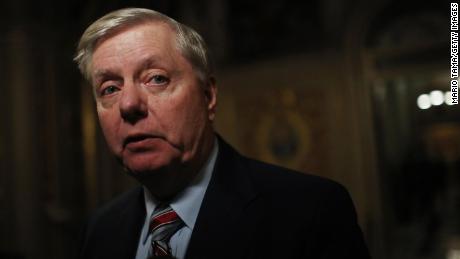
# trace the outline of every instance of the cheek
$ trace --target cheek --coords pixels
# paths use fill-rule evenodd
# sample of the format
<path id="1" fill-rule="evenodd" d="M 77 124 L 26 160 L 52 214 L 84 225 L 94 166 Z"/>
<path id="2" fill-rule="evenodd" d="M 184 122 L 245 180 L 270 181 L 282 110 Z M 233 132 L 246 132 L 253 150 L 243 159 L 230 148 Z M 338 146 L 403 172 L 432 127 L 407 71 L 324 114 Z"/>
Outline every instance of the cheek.
<path id="1" fill-rule="evenodd" d="M 190 93 L 180 98 L 171 98 L 158 105 L 155 110 L 159 120 L 163 127 L 162 127 L 173 142 L 190 142 L 190 139 L 194 137 L 204 124 L 204 118 L 207 118 L 206 110 L 201 99 L 195 95 L 198 93 Z M 158 112 L 160 108 L 161 106 L 161 112 Z"/>
<path id="2" fill-rule="evenodd" d="M 197 97 L 193 99 L 189 99 L 184 106 L 179 107 L 174 111 L 178 114 L 177 117 L 180 116 L 179 121 L 181 121 L 180 125 L 181 129 L 183 135 L 187 136 L 190 138 L 197 137 L 197 135 L 203 128 L 206 122 L 207 115 L 205 107 L 201 99 Z"/>
<path id="3" fill-rule="evenodd" d="M 117 134 L 116 134 L 118 127 L 116 124 L 117 122 L 117 118 L 111 113 L 107 111 L 99 111 L 98 109 L 98 116 L 100 125 L 107 142 L 112 149 L 116 149 L 115 143 L 116 145 L 117 141 Z"/>

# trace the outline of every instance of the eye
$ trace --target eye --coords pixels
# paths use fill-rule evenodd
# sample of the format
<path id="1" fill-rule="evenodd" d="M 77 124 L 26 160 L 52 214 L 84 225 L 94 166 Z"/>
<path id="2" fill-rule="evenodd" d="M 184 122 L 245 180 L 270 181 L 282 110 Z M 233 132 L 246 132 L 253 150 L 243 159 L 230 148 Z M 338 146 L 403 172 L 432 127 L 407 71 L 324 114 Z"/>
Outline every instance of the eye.
<path id="1" fill-rule="evenodd" d="M 159 75 L 153 75 L 155 76 L 151 77 L 150 81 L 147 83 L 157 85 L 163 85 L 168 83 L 169 82 L 169 78 L 165 77 L 167 76 Z"/>
<path id="2" fill-rule="evenodd" d="M 106 87 L 100 92 L 101 96 L 109 95 L 114 93 L 114 92 L 118 91 L 118 88 L 115 86 L 111 85 L 111 86 Z"/>

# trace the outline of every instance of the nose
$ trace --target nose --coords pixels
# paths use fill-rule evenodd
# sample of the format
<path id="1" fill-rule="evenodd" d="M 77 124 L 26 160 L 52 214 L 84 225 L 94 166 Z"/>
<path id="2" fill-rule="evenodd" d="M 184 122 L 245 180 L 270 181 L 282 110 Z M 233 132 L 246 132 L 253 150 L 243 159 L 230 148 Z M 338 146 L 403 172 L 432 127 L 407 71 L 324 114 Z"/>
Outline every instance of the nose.
<path id="1" fill-rule="evenodd" d="M 146 101 L 146 96 L 142 92 L 136 85 L 132 84 L 126 84 L 123 88 L 121 98 L 119 102 L 120 113 L 123 120 L 131 124 L 136 124 L 140 120 L 146 117 L 148 113 L 148 109 Z"/>

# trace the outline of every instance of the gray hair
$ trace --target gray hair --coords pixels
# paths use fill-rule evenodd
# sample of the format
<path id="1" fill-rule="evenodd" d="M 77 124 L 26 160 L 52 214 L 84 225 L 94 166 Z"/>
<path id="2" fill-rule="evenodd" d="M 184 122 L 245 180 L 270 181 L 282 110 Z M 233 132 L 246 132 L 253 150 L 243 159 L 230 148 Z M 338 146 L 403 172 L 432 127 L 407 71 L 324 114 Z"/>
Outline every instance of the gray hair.
<path id="1" fill-rule="evenodd" d="M 139 24 L 153 21 L 163 22 L 170 26 L 176 33 L 176 41 L 177 47 L 181 53 L 192 65 L 199 79 L 204 83 L 212 72 L 207 47 L 202 37 L 194 30 L 186 25 L 182 24 L 163 14 L 153 10 L 141 8 L 126 8 L 111 12 L 100 18 L 90 25 L 85 31 L 81 37 L 79 42 L 74 60 L 78 65 L 80 71 L 87 80 L 91 83 L 91 57 L 98 42 L 103 39 L 109 37 L 120 29 Z"/>

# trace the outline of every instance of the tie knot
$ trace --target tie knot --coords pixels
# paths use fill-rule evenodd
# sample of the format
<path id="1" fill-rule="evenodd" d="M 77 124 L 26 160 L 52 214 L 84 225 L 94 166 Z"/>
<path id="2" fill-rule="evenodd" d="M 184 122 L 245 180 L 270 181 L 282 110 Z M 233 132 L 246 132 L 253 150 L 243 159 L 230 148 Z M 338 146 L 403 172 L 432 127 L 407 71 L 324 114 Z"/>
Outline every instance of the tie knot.
<path id="1" fill-rule="evenodd" d="M 169 241 L 176 231 L 180 229 L 183 225 L 182 221 L 175 211 L 169 206 L 158 206 L 153 213 L 152 217 L 151 217 L 149 229 L 152 236 L 151 245 L 151 249 L 149 253 L 149 258 L 156 258 L 160 256 L 171 256 L 171 248 L 169 244 Z"/>
<path id="2" fill-rule="evenodd" d="M 149 229 L 152 236 L 153 240 L 162 240 L 166 241 L 183 225 L 182 221 L 175 211 L 169 206 L 162 206 L 164 207 L 157 208 L 154 212 L 151 218 L 150 223 Z"/>

